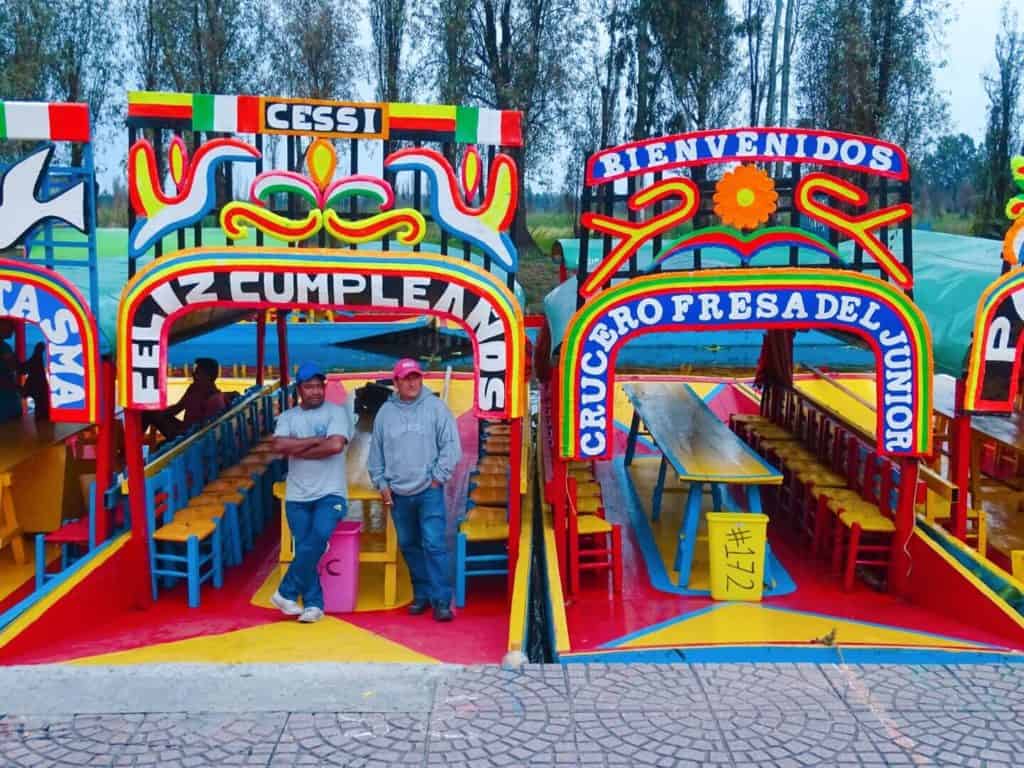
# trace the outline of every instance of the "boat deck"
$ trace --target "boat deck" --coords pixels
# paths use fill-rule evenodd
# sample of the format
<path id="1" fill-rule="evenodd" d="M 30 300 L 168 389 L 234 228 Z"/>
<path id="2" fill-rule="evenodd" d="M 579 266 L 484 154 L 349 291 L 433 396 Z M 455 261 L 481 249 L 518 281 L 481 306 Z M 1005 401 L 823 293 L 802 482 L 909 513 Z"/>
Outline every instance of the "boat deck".
<path id="1" fill-rule="evenodd" d="M 148 611 L 125 611 L 111 620 L 92 626 L 74 626 L 42 647 L 7 649 L 1 658 L 4 664 L 59 662 L 82 664 L 123 664 L 169 662 L 302 662 L 307 661 L 497 663 L 507 651 L 510 607 L 505 577 L 477 577 L 468 582 L 466 608 L 458 609 L 456 621 L 445 625 L 433 622 L 429 615 L 409 616 L 404 608 L 412 599 L 407 570 L 399 555 L 398 598 L 396 607 L 387 610 L 383 603 L 383 565 L 365 563 L 360 570 L 359 599 L 355 613 L 328 615 L 315 625 L 303 625 L 272 608 L 268 601 L 284 572 L 279 562 L 280 522 L 276 514 L 240 567 L 227 569 L 222 589 L 203 588 L 200 608 L 188 609 L 183 585 L 163 593 Z M 466 480 L 477 456 L 477 422 L 472 410 L 473 382 L 469 376 L 453 374 L 448 401 L 457 418 L 463 445 L 463 458 L 448 489 L 449 533 L 454 538 L 456 512 L 465 507 Z M 385 375 L 345 375 L 340 377 L 349 396 L 365 382 Z M 426 385 L 440 394 L 444 379 L 428 374 Z"/>

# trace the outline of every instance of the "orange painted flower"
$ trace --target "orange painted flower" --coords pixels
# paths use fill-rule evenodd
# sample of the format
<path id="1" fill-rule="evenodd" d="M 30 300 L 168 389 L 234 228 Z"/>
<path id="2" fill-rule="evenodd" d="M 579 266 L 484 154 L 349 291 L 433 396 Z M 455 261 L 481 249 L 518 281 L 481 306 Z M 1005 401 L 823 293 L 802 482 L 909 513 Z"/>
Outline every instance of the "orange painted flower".
<path id="1" fill-rule="evenodd" d="M 724 175 L 717 183 L 714 198 L 714 211 L 721 219 L 724 224 L 740 229 L 753 229 L 767 222 L 777 207 L 778 195 L 774 187 L 774 181 L 763 171 L 752 165 L 741 165 Z"/>

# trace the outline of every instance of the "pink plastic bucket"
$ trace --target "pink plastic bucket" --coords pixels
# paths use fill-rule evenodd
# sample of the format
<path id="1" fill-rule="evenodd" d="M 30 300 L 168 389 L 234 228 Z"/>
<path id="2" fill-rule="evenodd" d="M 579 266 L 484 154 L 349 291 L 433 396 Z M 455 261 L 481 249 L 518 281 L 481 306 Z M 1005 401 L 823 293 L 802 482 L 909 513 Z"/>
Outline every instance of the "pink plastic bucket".
<path id="1" fill-rule="evenodd" d="M 330 538 L 327 550 L 319 562 L 318 569 L 324 600 L 324 610 L 329 613 L 345 613 L 354 611 L 357 603 L 358 591 L 359 556 L 361 522 L 342 521 L 338 524 Z"/>

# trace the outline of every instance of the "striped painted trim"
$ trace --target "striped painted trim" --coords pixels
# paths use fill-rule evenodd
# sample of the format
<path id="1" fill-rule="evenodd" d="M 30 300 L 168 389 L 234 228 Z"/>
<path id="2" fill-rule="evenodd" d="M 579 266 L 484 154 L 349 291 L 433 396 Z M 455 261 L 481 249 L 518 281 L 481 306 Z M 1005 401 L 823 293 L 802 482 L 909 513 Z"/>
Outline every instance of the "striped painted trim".
<path id="1" fill-rule="evenodd" d="M 0 139 L 41 140 L 90 142 L 90 125 L 88 105 L 80 103 L 59 103 L 0 101 Z"/>
<path id="2" fill-rule="evenodd" d="M 390 103 L 385 106 L 387 115 L 382 138 L 419 138 L 516 147 L 522 146 L 522 114 L 517 111 L 443 105 L 424 105 L 404 103 Z M 128 93 L 128 117 L 131 124 L 189 123 L 192 130 L 205 131 L 248 133 L 260 133 L 259 120 L 265 101 L 276 101 L 275 97 L 198 94 L 134 91 Z"/>
<path id="3" fill-rule="evenodd" d="M 260 97 L 200 94 L 193 94 L 192 129 L 198 131 L 212 131 L 230 133 L 259 133 Z"/>
<path id="4" fill-rule="evenodd" d="M 472 107 L 458 107 L 457 111 L 456 126 L 456 141 L 470 143 L 493 144 L 507 146 L 518 146 L 522 145 L 521 112 L 506 110 L 496 110 Z"/>

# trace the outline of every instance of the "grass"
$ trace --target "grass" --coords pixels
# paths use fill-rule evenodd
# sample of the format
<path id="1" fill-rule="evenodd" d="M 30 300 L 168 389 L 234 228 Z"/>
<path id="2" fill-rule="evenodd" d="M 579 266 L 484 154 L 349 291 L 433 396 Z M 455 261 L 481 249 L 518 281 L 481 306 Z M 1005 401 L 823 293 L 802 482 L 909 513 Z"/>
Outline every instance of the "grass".
<path id="1" fill-rule="evenodd" d="M 974 221 L 973 217 L 954 213 L 944 213 L 937 216 L 922 218 L 917 224 L 917 226 L 930 226 L 932 230 L 944 233 L 962 235 L 972 235 L 971 231 Z"/>

